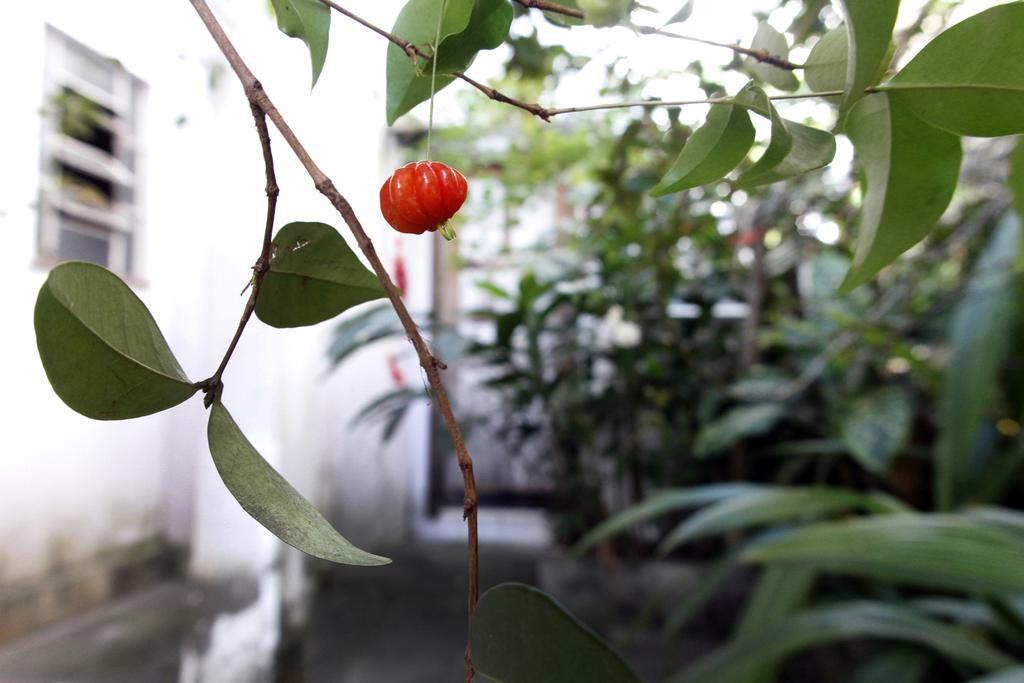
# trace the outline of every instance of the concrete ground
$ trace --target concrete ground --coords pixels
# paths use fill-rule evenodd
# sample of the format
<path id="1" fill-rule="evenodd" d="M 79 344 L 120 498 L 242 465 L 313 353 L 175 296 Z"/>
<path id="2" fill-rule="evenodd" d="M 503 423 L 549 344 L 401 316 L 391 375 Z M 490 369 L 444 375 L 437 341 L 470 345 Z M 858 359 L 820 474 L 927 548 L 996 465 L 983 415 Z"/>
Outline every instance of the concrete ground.
<path id="1" fill-rule="evenodd" d="M 312 600 L 309 626 L 278 653 L 278 670 L 252 680 L 245 676 L 241 683 L 447 683 L 461 681 L 466 633 L 466 580 L 465 547 L 461 544 L 411 546 L 389 552 L 393 564 L 371 569 L 322 564 L 316 567 L 319 587 Z M 182 672 L 182 652 L 203 626 L 197 603 L 215 601 L 217 596 L 203 596 L 194 588 L 172 583 L 148 590 L 0 646 L 0 683 L 178 683 Z M 637 619 L 616 605 L 644 606 L 652 596 L 632 598 L 638 584 L 648 589 L 660 582 L 657 573 L 646 573 L 622 572 L 613 588 L 571 572 L 552 581 L 551 554 L 519 547 L 481 547 L 481 581 L 483 589 L 508 580 L 529 583 L 548 582 L 564 587 L 565 595 L 556 595 L 601 633 L 612 636 L 628 661 L 648 680 L 661 680 L 667 672 L 711 646 L 711 642 L 690 637 L 670 647 L 649 629 L 622 628 Z M 670 650 L 675 662 L 665 661 L 666 650 Z"/>

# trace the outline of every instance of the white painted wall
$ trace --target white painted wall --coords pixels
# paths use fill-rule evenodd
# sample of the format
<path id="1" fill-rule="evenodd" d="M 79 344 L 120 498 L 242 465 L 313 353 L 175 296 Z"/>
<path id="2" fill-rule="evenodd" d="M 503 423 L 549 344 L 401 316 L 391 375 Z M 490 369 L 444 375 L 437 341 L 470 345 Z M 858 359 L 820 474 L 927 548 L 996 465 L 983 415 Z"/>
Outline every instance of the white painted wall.
<path id="1" fill-rule="evenodd" d="M 40 124 L 45 24 L 50 24 L 99 52 L 115 58 L 149 85 L 142 143 L 146 203 L 136 291 L 150 307 L 186 372 L 195 380 L 208 375 L 216 365 L 234 329 L 245 298 L 239 296 L 259 247 L 265 207 L 261 156 L 246 101 L 187 0 L 165 2 L 52 0 L 46 3 L 21 3 L 10 21 L 0 22 L 0 63 L 7 64 L 0 118 L 5 134 L 0 171 L 0 230 L 5 248 L 0 284 L 5 300 L 0 369 L 7 386 L 0 399 L 0 586 L 89 558 L 106 549 L 163 534 L 191 547 L 191 571 L 200 578 L 261 571 L 276 559 L 280 545 L 243 513 L 224 489 L 207 454 L 201 396 L 163 414 L 117 423 L 91 421 L 68 410 L 49 388 L 35 350 L 31 309 L 46 272 L 35 264 Z M 326 377 L 325 351 L 331 324 L 282 333 L 253 319 L 225 376 L 224 402 L 252 441 L 299 489 L 336 513 L 343 534 L 372 551 L 403 540 L 409 526 L 412 496 L 425 455 L 425 413 L 421 412 L 388 447 L 381 448 L 375 429 L 352 429 L 348 422 L 365 400 L 390 386 L 383 347 L 364 351 L 347 368 Z M 377 209 L 377 188 L 392 167 L 383 121 L 384 45 L 378 36 L 335 19 L 328 64 L 316 89 L 309 94 L 309 56 L 303 43 L 280 35 L 263 2 L 221 0 L 212 4 L 237 46 L 317 160 L 352 203 L 388 265 L 396 242 Z M 323 220 L 347 231 L 277 136 L 273 137 L 280 185 L 279 226 L 291 220 Z M 416 309 L 425 310 L 430 291 L 429 240 L 410 238 L 403 245 Z M 361 7 L 367 17 L 387 25 L 400 4 L 391 0 Z M 215 87 L 209 87 L 210 65 L 224 66 Z M 417 376 L 410 359 L 406 375 Z"/>

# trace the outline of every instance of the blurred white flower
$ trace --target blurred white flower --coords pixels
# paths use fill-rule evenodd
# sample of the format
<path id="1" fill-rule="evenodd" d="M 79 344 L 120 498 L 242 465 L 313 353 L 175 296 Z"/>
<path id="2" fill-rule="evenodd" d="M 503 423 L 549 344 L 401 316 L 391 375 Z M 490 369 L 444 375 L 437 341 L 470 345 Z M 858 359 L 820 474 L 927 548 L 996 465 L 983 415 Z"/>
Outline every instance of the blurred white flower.
<path id="1" fill-rule="evenodd" d="M 603 342 L 602 346 L 615 346 L 621 348 L 633 348 L 641 342 L 642 332 L 640 326 L 634 322 L 624 320 L 624 309 L 619 305 L 613 305 L 604 316 L 598 338 Z"/>

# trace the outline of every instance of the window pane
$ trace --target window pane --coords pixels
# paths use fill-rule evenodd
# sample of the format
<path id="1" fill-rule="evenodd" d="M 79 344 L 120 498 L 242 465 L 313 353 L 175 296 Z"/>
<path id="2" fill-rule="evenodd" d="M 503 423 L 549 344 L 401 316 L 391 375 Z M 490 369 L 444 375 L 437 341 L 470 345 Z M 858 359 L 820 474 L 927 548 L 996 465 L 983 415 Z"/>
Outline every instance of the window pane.
<path id="1" fill-rule="evenodd" d="M 104 58 L 69 39 L 67 43 L 68 47 L 68 68 L 73 74 L 108 93 L 113 93 L 116 67 L 112 61 Z"/>
<path id="2" fill-rule="evenodd" d="M 61 216 L 57 255 L 60 260 L 78 260 L 87 261 L 109 267 L 109 236 L 100 228 L 92 228 L 88 224 L 66 216 Z"/>

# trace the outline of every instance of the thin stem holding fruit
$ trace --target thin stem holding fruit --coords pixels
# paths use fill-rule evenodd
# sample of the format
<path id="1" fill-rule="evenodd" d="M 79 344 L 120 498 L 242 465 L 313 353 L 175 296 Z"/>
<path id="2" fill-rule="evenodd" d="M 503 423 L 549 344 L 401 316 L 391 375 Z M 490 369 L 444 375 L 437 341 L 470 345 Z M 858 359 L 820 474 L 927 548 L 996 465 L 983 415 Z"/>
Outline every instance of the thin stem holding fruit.
<path id="1" fill-rule="evenodd" d="M 342 217 L 381 283 L 403 327 L 417 354 L 434 394 L 434 403 L 441 415 L 452 438 L 459 467 L 463 475 L 464 496 L 463 507 L 468 539 L 467 548 L 468 594 L 467 617 L 471 618 L 479 597 L 479 569 L 477 523 L 477 492 L 473 469 L 473 463 L 452 410 L 438 370 L 445 365 L 432 355 L 375 249 L 349 203 L 326 174 L 319 168 L 234 47 L 205 0 L 189 0 L 220 50 L 239 79 L 250 102 L 259 108 L 272 122 L 307 172 L 318 191 L 328 199 Z M 473 671 L 468 645 L 466 655 L 466 683 L 472 681 Z"/>
<path id="2" fill-rule="evenodd" d="M 201 384 L 205 393 L 204 404 L 208 407 L 219 398 L 222 387 L 222 376 L 231 358 L 244 330 L 254 311 L 260 289 L 270 266 L 271 242 L 279 193 L 265 112 L 250 98 L 250 107 L 255 123 L 263 154 L 266 179 L 265 191 L 267 198 L 267 208 L 263 240 L 261 252 L 253 268 L 250 296 L 246 304 L 234 335 L 218 367 L 212 376 Z M 261 87 L 257 81 L 255 88 Z"/>

